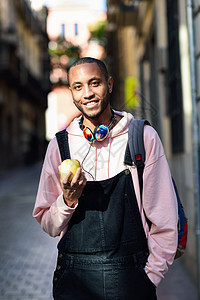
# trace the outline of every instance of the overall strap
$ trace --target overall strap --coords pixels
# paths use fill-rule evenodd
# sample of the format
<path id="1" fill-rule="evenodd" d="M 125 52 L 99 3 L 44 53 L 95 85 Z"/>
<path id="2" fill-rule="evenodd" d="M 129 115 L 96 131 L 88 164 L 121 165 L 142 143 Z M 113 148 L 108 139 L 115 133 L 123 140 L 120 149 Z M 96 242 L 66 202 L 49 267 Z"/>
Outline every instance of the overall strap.
<path id="1" fill-rule="evenodd" d="M 61 158 L 62 161 L 66 159 L 70 159 L 70 153 L 68 141 L 68 134 L 66 130 L 66 129 L 63 130 L 56 133 L 57 142 L 59 147 Z"/>

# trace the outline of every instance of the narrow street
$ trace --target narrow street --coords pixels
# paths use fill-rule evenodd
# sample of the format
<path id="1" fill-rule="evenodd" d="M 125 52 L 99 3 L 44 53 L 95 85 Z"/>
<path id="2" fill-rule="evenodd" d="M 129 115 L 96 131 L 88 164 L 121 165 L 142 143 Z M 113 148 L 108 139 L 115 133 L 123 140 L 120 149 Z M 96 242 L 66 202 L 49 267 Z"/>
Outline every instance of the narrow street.
<path id="1" fill-rule="evenodd" d="M 32 212 L 39 179 L 41 164 L 37 164 L 28 168 L 23 168 L 15 170 L 10 174 L 8 173 L 0 174 L 0 238 L 1 242 L 0 251 L 0 300 L 26 300 L 30 299 L 39 300 L 52 300 L 52 277 L 56 262 L 57 251 L 56 247 L 58 240 L 57 238 L 52 238 L 45 234 L 32 216 Z M 185 300 L 198 300 L 196 288 L 183 267 L 180 259 L 175 262 L 167 274 L 166 278 L 160 285 L 158 289 L 158 300 L 176 300 L 180 299 Z"/>
<path id="2" fill-rule="evenodd" d="M 32 216 L 32 212 L 35 199 L 40 170 L 40 165 L 36 165 L 30 168 L 15 170 L 9 178 L 7 173 L 4 181 L 1 175 L 0 194 L 0 237 L 1 241 L 0 256 L 0 300 L 11 300 L 9 299 L 21 300 L 31 299 L 38 300 L 42 299 L 47 300 L 52 299 L 51 294 L 52 284 L 52 277 L 56 260 L 56 248 L 57 240 L 50 237 L 41 230 L 40 225 L 36 222 Z"/>

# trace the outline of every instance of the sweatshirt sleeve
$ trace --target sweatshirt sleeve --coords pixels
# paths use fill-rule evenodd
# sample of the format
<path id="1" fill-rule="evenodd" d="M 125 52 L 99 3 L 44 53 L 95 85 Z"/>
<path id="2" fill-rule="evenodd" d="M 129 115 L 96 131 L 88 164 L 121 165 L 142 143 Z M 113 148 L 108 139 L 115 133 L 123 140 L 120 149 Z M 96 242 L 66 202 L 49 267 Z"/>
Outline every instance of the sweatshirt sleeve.
<path id="1" fill-rule="evenodd" d="M 157 286 L 172 263 L 176 252 L 178 239 L 177 227 L 178 219 L 178 213 L 177 202 L 169 168 L 164 152 L 162 144 L 155 130 L 149 126 L 145 126 L 144 133 L 144 140 L 146 152 L 146 160 L 143 177 L 143 207 L 147 217 L 152 223 L 150 231 L 147 233 L 148 245 L 150 253 L 145 269 L 146 272 L 151 281 Z"/>
<path id="2" fill-rule="evenodd" d="M 46 153 L 40 177 L 39 185 L 35 204 L 33 212 L 33 216 L 40 224 L 43 230 L 49 234 L 49 235 L 54 237 L 64 233 L 67 228 L 69 220 L 71 219 L 73 213 L 76 209 L 77 205 L 73 208 L 68 207 L 65 203 L 63 199 L 62 189 L 61 187 L 58 168 L 61 162 L 59 151 L 55 137 L 49 144 Z"/>

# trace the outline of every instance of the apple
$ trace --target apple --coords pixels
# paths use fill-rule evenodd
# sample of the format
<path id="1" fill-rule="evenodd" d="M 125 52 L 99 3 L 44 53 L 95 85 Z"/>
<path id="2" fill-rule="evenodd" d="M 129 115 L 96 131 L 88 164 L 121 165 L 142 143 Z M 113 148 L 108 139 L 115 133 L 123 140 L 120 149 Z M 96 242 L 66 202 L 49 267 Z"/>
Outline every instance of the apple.
<path id="1" fill-rule="evenodd" d="M 63 161 L 59 167 L 60 176 L 63 181 L 68 171 L 72 171 L 70 172 L 72 173 L 69 179 L 69 182 L 71 182 L 77 170 L 80 166 L 80 164 L 78 160 L 74 159 L 67 159 Z"/>

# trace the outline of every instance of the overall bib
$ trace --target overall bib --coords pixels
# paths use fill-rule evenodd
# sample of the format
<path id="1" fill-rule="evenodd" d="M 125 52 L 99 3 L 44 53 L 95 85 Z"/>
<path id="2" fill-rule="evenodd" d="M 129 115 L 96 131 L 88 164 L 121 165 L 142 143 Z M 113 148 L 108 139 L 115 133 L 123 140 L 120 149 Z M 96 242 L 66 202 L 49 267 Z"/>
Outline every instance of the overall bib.
<path id="1" fill-rule="evenodd" d="M 145 273 L 144 268 L 148 255 L 148 250 L 147 241 L 142 224 L 134 189 L 131 175 L 129 170 L 125 170 L 110 179 L 99 181 L 88 181 L 79 200 L 79 204 L 69 223 L 68 229 L 58 245 L 58 254 L 57 267 L 54 273 L 53 286 L 53 294 L 55 300 L 88 300 L 92 299 L 99 300 L 111 300 L 115 299 L 124 300 L 156 300 L 156 290 L 153 284 Z"/>

